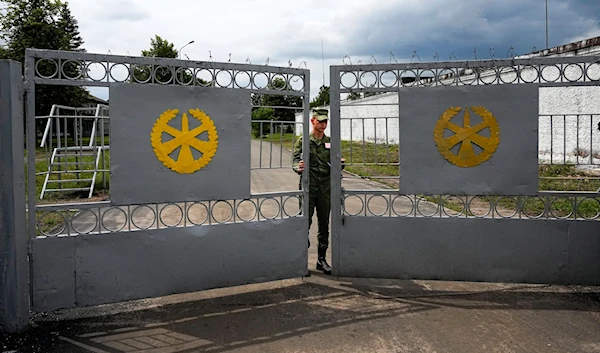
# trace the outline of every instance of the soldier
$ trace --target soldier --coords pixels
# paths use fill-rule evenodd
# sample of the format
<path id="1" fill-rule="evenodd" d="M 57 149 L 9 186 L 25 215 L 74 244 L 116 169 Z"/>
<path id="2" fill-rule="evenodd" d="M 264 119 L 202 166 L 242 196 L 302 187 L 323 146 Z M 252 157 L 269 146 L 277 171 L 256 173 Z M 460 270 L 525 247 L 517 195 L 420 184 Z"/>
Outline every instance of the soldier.
<path id="1" fill-rule="evenodd" d="M 318 259 L 316 265 L 316 269 L 322 271 L 326 274 L 331 274 L 331 268 L 326 259 L 326 253 L 329 243 L 329 229 L 331 177 L 330 166 L 330 137 L 326 136 L 324 132 L 328 124 L 328 111 L 324 109 L 313 109 L 312 114 L 311 123 L 313 127 L 310 137 L 310 158 L 309 181 L 309 209 L 308 213 L 309 225 L 309 229 L 312 224 L 312 217 L 316 207 L 318 223 Z M 304 162 L 302 159 L 302 137 L 300 137 L 294 147 L 292 167 L 295 172 L 301 175 L 305 168 Z M 308 245 L 310 248 L 310 239 Z"/>

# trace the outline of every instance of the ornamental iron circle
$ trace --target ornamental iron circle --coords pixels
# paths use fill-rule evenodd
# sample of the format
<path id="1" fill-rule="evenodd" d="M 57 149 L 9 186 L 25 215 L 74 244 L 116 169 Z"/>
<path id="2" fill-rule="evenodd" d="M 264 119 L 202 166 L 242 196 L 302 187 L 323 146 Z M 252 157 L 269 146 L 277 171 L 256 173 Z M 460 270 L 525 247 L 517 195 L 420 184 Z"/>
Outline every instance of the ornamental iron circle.
<path id="1" fill-rule="evenodd" d="M 600 209 L 600 199 L 591 197 L 585 197 L 577 204 L 577 215 L 587 220 L 592 220 L 597 219 L 600 215 L 600 211 L 596 210 Z M 594 216 L 588 216 L 593 215 Z"/>
<path id="2" fill-rule="evenodd" d="M 367 72 L 363 72 L 360 76 L 360 85 L 364 88 L 372 88 L 376 86 L 378 81 L 378 76 L 372 71 L 365 71 Z"/>
<path id="3" fill-rule="evenodd" d="M 70 219 L 71 229 L 78 234 L 89 234 L 97 228 L 98 224 L 98 217 L 96 213 L 90 210 L 85 209 L 81 210 Z M 91 222 L 85 218 L 90 218 L 94 220 Z M 82 225 L 82 229 L 78 228 Z"/>
<path id="4" fill-rule="evenodd" d="M 405 195 L 399 195 L 394 197 L 391 204 L 392 212 L 396 215 L 400 217 L 407 217 L 412 214 L 415 209 L 415 202 L 409 196 Z M 404 202 L 400 201 L 402 199 L 406 199 L 410 205 L 410 209 L 405 213 L 401 213 L 396 209 L 401 207 L 403 207 L 402 206 Z M 398 204 L 396 204 L 396 201 L 398 201 Z"/>
<path id="5" fill-rule="evenodd" d="M 194 203 L 190 205 L 187 209 L 187 215 L 186 217 L 188 221 L 192 224 L 197 226 L 205 224 L 208 220 L 209 216 L 209 209 L 207 205 L 203 203 L 199 202 L 194 202 Z M 199 212 L 199 214 L 205 213 L 204 214 L 204 219 L 200 222 L 195 222 L 192 218 L 192 217 L 195 219 L 194 213 L 192 209 L 195 207 L 203 207 L 204 209 L 205 210 Z"/>
<path id="6" fill-rule="evenodd" d="M 244 89 L 249 88 L 251 84 L 251 78 L 250 74 L 246 71 L 236 71 L 234 75 L 234 81 L 235 87 L 241 88 Z"/>
<path id="7" fill-rule="evenodd" d="M 379 217 L 380 217 L 386 214 L 390 209 L 390 202 L 387 198 L 382 195 L 373 195 L 367 199 L 367 201 L 366 205 L 368 213 L 374 216 Z M 371 210 L 373 200 L 380 198 L 385 202 L 385 206 L 383 212 L 377 213 L 373 212 L 372 208 Z M 376 203 L 373 207 L 377 207 L 381 206 Z"/>
<path id="8" fill-rule="evenodd" d="M 480 82 L 484 84 L 484 85 L 488 85 L 493 84 L 497 82 L 500 75 L 499 68 L 495 67 L 496 68 L 491 68 L 487 69 L 484 73 L 480 75 Z"/>
<path id="9" fill-rule="evenodd" d="M 301 198 L 298 196 L 288 196 L 283 202 L 282 209 L 284 214 L 288 217 L 296 217 L 301 214 L 302 210 L 301 204 Z M 295 199 L 298 203 L 294 206 L 290 206 L 296 208 L 296 212 L 294 213 L 293 214 L 286 209 L 286 206 L 291 199 Z"/>
<path id="10" fill-rule="evenodd" d="M 86 77 L 93 81 L 98 82 L 102 81 L 106 79 L 108 75 L 108 70 L 106 64 L 101 62 L 89 62 L 84 66 L 85 77 Z"/>
<path id="11" fill-rule="evenodd" d="M 59 66 L 56 61 L 52 59 L 48 59 L 44 58 L 39 60 L 35 63 L 35 71 L 38 77 L 46 79 L 51 79 L 57 77 L 59 72 Z"/>
<path id="12" fill-rule="evenodd" d="M 216 78 L 215 80 L 218 87 L 225 88 L 230 87 L 234 80 L 234 77 L 231 71 L 222 69 L 223 70 L 219 70 L 216 74 Z"/>
<path id="13" fill-rule="evenodd" d="M 127 224 L 128 217 L 127 213 L 123 209 L 116 207 L 112 207 L 105 211 L 100 219 L 100 226 L 110 232 L 118 232 L 124 229 Z M 122 224 L 120 227 L 109 228 L 105 222 L 105 218 L 108 214 L 108 220 L 118 226 L 118 215 L 119 213 L 123 215 Z M 113 213 L 117 213 L 114 216 Z"/>
<path id="14" fill-rule="evenodd" d="M 595 62 L 586 66 L 585 71 L 586 78 L 590 81 L 599 81 L 600 79 L 600 63 L 596 62 Z"/>
<path id="15" fill-rule="evenodd" d="M 234 213 L 235 213 L 233 205 L 229 202 L 224 200 L 219 200 L 214 203 L 210 209 L 211 218 L 216 222 L 220 224 L 223 224 L 228 222 L 234 217 Z M 217 219 L 216 213 L 222 215 L 226 212 L 228 212 L 229 216 L 225 219 L 221 220 Z M 221 205 L 226 205 L 229 207 L 218 207 Z"/>
<path id="16" fill-rule="evenodd" d="M 343 72 L 340 77 L 340 85 L 344 88 L 348 89 L 352 88 L 356 88 L 353 86 L 356 86 L 358 82 L 357 74 L 354 72 Z"/>
<path id="17" fill-rule="evenodd" d="M 137 83 L 149 83 L 152 79 L 152 68 L 150 65 L 146 65 L 142 64 L 143 65 L 132 65 L 132 72 L 133 80 Z"/>
<path id="18" fill-rule="evenodd" d="M 541 197 L 525 197 L 522 202 L 521 213 L 530 219 L 538 219 L 544 216 L 545 212 L 546 206 L 545 200 Z"/>
<path id="19" fill-rule="evenodd" d="M 196 71 L 195 75 L 196 83 L 198 86 L 207 87 L 211 86 L 215 78 L 214 73 L 207 69 L 201 69 Z"/>
<path id="20" fill-rule="evenodd" d="M 365 205 L 364 200 L 357 195 L 345 195 L 344 198 L 343 208 L 347 215 L 350 216 L 356 216 L 360 214 L 364 211 L 365 207 Z M 355 213 L 350 213 L 348 209 L 349 208 L 347 205 L 349 200 L 353 199 L 354 198 L 355 198 L 359 200 L 361 205 L 359 211 Z"/>
<path id="21" fill-rule="evenodd" d="M 512 197 L 502 196 L 495 201 L 494 208 L 495 213 L 499 215 L 502 218 L 513 218 L 518 212 L 518 203 L 516 198 Z M 507 205 L 512 202 L 511 206 Z M 508 213 L 505 212 L 508 210 Z"/>
<path id="22" fill-rule="evenodd" d="M 542 67 L 540 71 L 541 79 L 545 82 L 558 82 L 560 79 L 562 75 L 561 68 L 557 65 L 547 65 Z"/>
<path id="23" fill-rule="evenodd" d="M 131 218 L 130 222 L 139 229 L 145 230 L 150 228 L 155 224 L 157 216 L 156 211 L 148 205 L 144 205 L 138 206 L 131 212 Z M 151 212 L 141 213 L 139 217 L 140 225 L 134 220 L 137 212 L 144 212 L 139 210 L 143 210 L 145 209 L 151 210 L 149 211 Z M 141 226 L 142 224 L 146 224 L 149 223 L 147 226 Z M 152 213 L 152 218 L 148 217 Z"/>
<path id="24" fill-rule="evenodd" d="M 271 220 L 276 219 L 281 213 L 281 206 L 280 202 L 275 199 L 274 197 L 267 197 L 260 201 L 259 205 L 259 209 L 260 217 L 261 215 L 264 219 Z M 277 212 L 273 212 L 274 214 L 271 218 L 265 215 L 266 212 L 268 208 L 274 208 L 278 211 Z M 266 207 L 264 203 L 268 201 L 272 201 L 276 204 L 270 207 L 268 202 Z"/>
<path id="25" fill-rule="evenodd" d="M 258 207 L 256 203 L 252 200 L 248 199 L 246 199 L 236 204 L 236 217 L 244 222 L 249 222 L 256 218 L 258 214 Z M 249 210 L 244 210 L 245 206 L 246 203 L 250 204 L 253 209 L 254 210 L 250 212 L 246 212 Z M 248 213 L 249 214 L 251 214 L 251 217 L 246 218 L 242 217 L 242 214 L 240 214 L 240 210 L 244 215 Z"/>
<path id="26" fill-rule="evenodd" d="M 512 67 L 508 67 L 500 68 L 499 71 L 499 83 L 508 84 L 512 84 L 518 81 L 519 76 L 518 71 L 517 69 L 511 66 Z"/>
<path id="27" fill-rule="evenodd" d="M 252 77 L 252 83 L 255 89 L 265 89 L 268 87 L 269 83 L 269 78 L 267 74 L 263 72 L 256 72 Z"/>
<path id="28" fill-rule="evenodd" d="M 296 75 L 292 75 L 289 81 L 289 85 L 292 91 L 294 91 L 299 92 L 303 90 L 304 86 L 304 81 L 303 77 Z"/>
<path id="29" fill-rule="evenodd" d="M 483 218 L 487 217 L 491 214 L 493 207 L 493 202 L 491 198 L 486 196 L 475 196 L 470 199 L 468 203 L 468 207 L 467 208 L 469 215 L 472 215 L 477 218 Z M 481 204 L 481 206 L 477 205 Z M 483 205 L 487 205 L 484 207 Z"/>
<path id="30" fill-rule="evenodd" d="M 572 198 L 568 197 L 554 197 L 550 202 L 549 207 L 549 211 L 550 215 L 554 218 L 561 219 L 568 219 L 574 215 L 574 203 Z"/>
<path id="31" fill-rule="evenodd" d="M 570 82 L 576 82 L 581 81 L 585 74 L 584 70 L 580 64 L 571 63 L 571 64 L 566 65 L 563 69 L 563 74 L 566 80 Z"/>
<path id="32" fill-rule="evenodd" d="M 434 196 L 430 196 L 428 197 L 433 198 L 433 201 L 428 200 L 422 197 L 417 197 L 416 208 L 417 211 L 421 216 L 426 217 L 432 217 L 438 213 L 440 207 L 439 204 L 439 197 Z M 428 205 L 425 208 L 432 206 L 427 203 L 431 203 L 435 204 L 435 207 L 431 207 L 432 211 L 434 212 L 430 214 L 424 214 L 419 206 L 420 206 L 422 201 L 424 205 Z"/>
<path id="33" fill-rule="evenodd" d="M 381 83 L 381 86 L 386 88 L 395 87 L 398 83 L 398 75 L 395 71 L 387 70 L 386 71 L 382 71 L 379 78 L 379 82 Z M 386 82 L 390 82 L 387 85 Z"/>
<path id="34" fill-rule="evenodd" d="M 533 83 L 537 81 L 539 81 L 540 73 L 539 69 L 537 66 L 529 65 L 522 65 L 524 66 L 519 66 L 518 77 L 519 75 L 520 82 L 529 83 Z"/>
<path id="35" fill-rule="evenodd" d="M 83 72 L 84 66 L 82 62 L 74 60 L 69 59 L 62 62 L 61 69 L 61 76 L 69 80 L 77 80 L 81 78 Z M 75 72 L 75 74 L 71 74 L 71 72 Z"/>
<path id="36" fill-rule="evenodd" d="M 67 220 L 64 214 L 60 212 L 56 211 L 50 211 L 43 214 L 39 217 L 37 217 L 37 227 L 41 234 L 45 236 L 52 237 L 57 236 L 64 233 L 67 227 Z M 49 218 L 47 221 L 43 221 L 48 217 Z"/>
<path id="37" fill-rule="evenodd" d="M 129 69 L 125 64 L 121 63 L 117 63 L 109 66 L 109 68 L 108 72 L 110 76 L 111 80 L 120 83 L 126 82 L 130 77 L 130 71 Z"/>
<path id="38" fill-rule="evenodd" d="M 183 208 L 179 205 L 174 203 L 170 203 L 161 209 L 158 216 L 161 223 L 167 227 L 172 228 L 178 226 L 183 221 L 184 217 L 184 213 Z M 176 222 L 168 222 L 162 217 L 170 218 L 175 216 Z M 179 214 L 173 215 L 174 212 Z M 171 211 L 172 208 L 175 211 Z"/>
<path id="39" fill-rule="evenodd" d="M 277 73 L 279 74 L 273 74 L 271 75 L 270 84 L 270 89 L 279 91 L 283 91 L 288 89 L 288 82 L 286 78 L 286 77 L 281 74 Z"/>
<path id="40" fill-rule="evenodd" d="M 185 86 L 189 86 L 193 85 L 194 81 L 194 74 L 193 70 L 189 68 L 180 67 L 175 70 L 175 79 L 176 83 Z"/>
<path id="41" fill-rule="evenodd" d="M 171 83 L 174 82 L 174 76 L 173 78 L 174 73 L 172 67 L 162 65 L 154 68 L 153 72 L 154 82 L 155 82 L 159 84 L 166 85 Z"/>
<path id="42" fill-rule="evenodd" d="M 442 86 L 451 86 L 455 84 L 457 79 L 456 69 L 452 68 L 444 68 L 439 71 L 437 75 L 437 79 L 438 83 Z"/>
<path id="43" fill-rule="evenodd" d="M 429 69 L 418 70 L 418 76 L 419 84 L 422 86 L 431 86 L 435 83 L 436 79 L 436 76 L 433 70 Z"/>
<path id="44" fill-rule="evenodd" d="M 440 207 L 445 215 L 452 218 L 456 218 L 461 216 L 465 214 L 466 204 L 465 200 L 459 195 L 449 195 L 442 197 L 442 204 Z M 460 204 L 460 211 L 454 210 L 454 206 L 457 202 L 457 200 Z"/>

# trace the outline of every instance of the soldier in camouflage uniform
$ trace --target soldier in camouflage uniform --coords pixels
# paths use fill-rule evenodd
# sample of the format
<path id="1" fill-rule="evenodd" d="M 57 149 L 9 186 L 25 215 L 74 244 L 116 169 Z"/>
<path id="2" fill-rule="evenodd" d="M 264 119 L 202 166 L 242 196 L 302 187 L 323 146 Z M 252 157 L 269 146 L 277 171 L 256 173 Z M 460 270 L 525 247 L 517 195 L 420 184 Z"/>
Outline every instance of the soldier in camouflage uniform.
<path id="1" fill-rule="evenodd" d="M 312 133 L 310 135 L 310 158 L 309 181 L 309 209 L 308 213 L 309 225 L 309 229 L 312 224 L 312 217 L 316 207 L 318 223 L 318 259 L 316 265 L 316 269 L 322 271 L 326 274 L 331 274 L 331 268 L 326 259 L 326 253 L 329 243 L 329 229 L 331 177 L 330 166 L 330 137 L 325 135 L 324 132 L 327 127 L 328 121 L 328 111 L 323 109 L 312 110 L 311 123 L 313 127 Z M 301 175 L 305 168 L 305 165 L 302 159 L 302 138 L 301 136 L 294 146 L 292 166 L 294 171 Z M 300 179 L 300 189 L 301 187 L 301 177 Z M 310 248 L 310 240 L 308 245 Z"/>

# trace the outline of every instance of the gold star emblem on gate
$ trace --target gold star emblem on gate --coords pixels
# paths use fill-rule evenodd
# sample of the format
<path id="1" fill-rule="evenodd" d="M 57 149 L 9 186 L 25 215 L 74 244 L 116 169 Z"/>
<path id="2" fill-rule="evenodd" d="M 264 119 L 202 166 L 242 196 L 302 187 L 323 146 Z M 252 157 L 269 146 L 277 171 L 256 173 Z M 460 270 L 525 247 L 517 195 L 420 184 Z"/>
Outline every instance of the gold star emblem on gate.
<path id="1" fill-rule="evenodd" d="M 461 112 L 462 107 L 452 107 L 446 110 L 437 122 L 434 131 L 434 140 L 438 150 L 443 157 L 451 163 L 460 167 L 474 167 L 488 160 L 495 153 L 500 142 L 500 130 L 496 118 L 485 108 L 481 106 L 472 106 L 464 109 L 463 126 L 458 126 L 450 121 Z M 481 117 L 483 121 L 475 126 L 471 126 L 471 120 L 470 111 Z M 489 138 L 478 133 L 489 127 Z M 444 131 L 447 129 L 455 134 L 449 137 L 444 137 Z M 455 154 L 451 150 L 460 143 L 459 153 Z M 477 145 L 483 150 L 477 155 L 473 145 Z"/>
<path id="2" fill-rule="evenodd" d="M 187 115 L 184 111 L 181 121 L 181 129 L 170 126 L 169 122 L 177 116 L 180 110 L 175 109 L 166 109 L 161 115 L 154 125 L 151 134 L 151 144 L 157 157 L 165 166 L 178 173 L 183 174 L 191 174 L 205 167 L 212 159 L 216 153 L 218 145 L 218 134 L 214 123 L 209 116 L 199 109 L 191 109 L 188 111 L 191 116 L 200 122 L 200 126 L 190 130 L 189 120 Z M 162 141 L 163 132 L 174 137 L 168 141 Z M 203 154 L 200 158 L 195 159 L 192 150 L 192 148 Z M 178 148 L 180 149 L 177 159 L 174 159 L 169 156 Z M 208 141 L 199 139 L 198 136 L 207 131 Z"/>

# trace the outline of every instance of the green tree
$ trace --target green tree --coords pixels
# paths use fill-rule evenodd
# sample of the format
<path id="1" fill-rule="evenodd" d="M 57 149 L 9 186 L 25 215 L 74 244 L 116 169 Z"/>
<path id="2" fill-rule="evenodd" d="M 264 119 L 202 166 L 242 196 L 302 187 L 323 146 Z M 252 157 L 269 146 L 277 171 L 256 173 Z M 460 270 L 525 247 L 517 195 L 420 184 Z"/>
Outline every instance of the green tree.
<path id="1" fill-rule="evenodd" d="M 68 3 L 57 0 L 4 0 L 4 16 L 0 17 L 1 39 L 5 42 L 5 47 L 0 54 L 6 59 L 10 59 L 24 63 L 25 50 L 29 48 L 72 51 L 83 51 L 83 40 L 79 34 L 78 23 L 70 11 Z M 35 115 L 48 115 L 53 104 L 78 107 L 85 103 L 90 93 L 82 87 L 77 87 L 50 85 L 36 85 Z M 48 62 L 43 62 L 39 67 L 40 74 L 49 74 L 55 72 L 57 66 Z M 63 72 L 72 77 L 77 76 L 82 68 L 78 65 L 72 64 L 65 67 Z M 45 122 L 39 119 L 38 129 L 44 126 Z"/>
<path id="2" fill-rule="evenodd" d="M 178 56 L 178 52 L 175 48 L 173 43 L 171 43 L 157 35 L 151 39 L 151 44 L 149 50 L 142 50 L 142 56 L 147 57 L 175 58 L 179 57 Z"/>
<path id="3" fill-rule="evenodd" d="M 252 105 L 257 106 L 280 107 L 287 107 L 285 108 L 272 108 L 273 112 L 273 120 L 278 121 L 288 121 L 290 122 L 295 121 L 295 113 L 303 108 L 302 99 L 301 97 L 283 94 L 279 95 L 263 94 L 262 95 L 256 94 L 251 97 Z M 266 87 L 268 89 L 285 92 L 287 90 L 291 90 L 290 86 L 286 87 L 286 82 L 282 79 L 277 77 Z M 285 132 L 292 132 L 294 127 L 293 124 L 284 124 Z M 288 109 L 290 108 L 299 108 L 297 109 Z"/>
<path id="4" fill-rule="evenodd" d="M 179 53 L 174 44 L 156 34 L 155 37 L 150 39 L 150 49 L 140 51 L 143 57 L 170 58 L 174 59 L 179 57 Z M 190 70 L 186 70 L 185 68 L 176 66 L 165 66 L 163 67 L 157 68 L 156 79 L 159 83 L 172 83 L 173 74 L 177 75 L 177 84 L 185 84 L 194 85 L 193 76 Z M 145 66 L 136 66 L 134 72 L 135 78 L 139 81 L 143 82 L 147 81 L 150 76 L 150 68 Z M 199 84 L 208 85 L 208 82 L 198 77 Z"/>
<path id="5" fill-rule="evenodd" d="M 264 122 L 269 120 L 273 119 L 275 112 L 276 111 L 272 108 L 258 107 L 260 108 L 255 108 L 252 112 L 252 120 L 259 120 L 263 121 L 263 122 L 256 122 L 252 123 L 252 132 L 254 137 L 260 137 L 262 131 L 262 137 L 270 133 L 270 123 Z"/>
<path id="6" fill-rule="evenodd" d="M 326 106 L 330 104 L 330 87 L 328 86 L 321 86 L 318 94 L 310 103 L 310 107 L 312 108 L 317 107 Z"/>
<path id="7" fill-rule="evenodd" d="M 348 94 L 347 99 L 350 100 L 357 100 L 361 98 L 362 97 L 360 93 L 358 92 L 352 92 Z"/>

